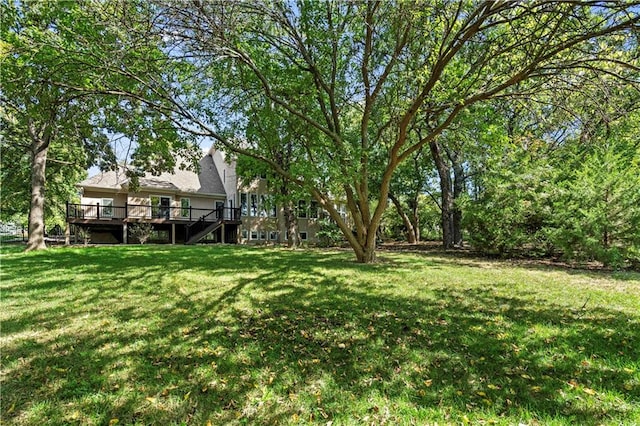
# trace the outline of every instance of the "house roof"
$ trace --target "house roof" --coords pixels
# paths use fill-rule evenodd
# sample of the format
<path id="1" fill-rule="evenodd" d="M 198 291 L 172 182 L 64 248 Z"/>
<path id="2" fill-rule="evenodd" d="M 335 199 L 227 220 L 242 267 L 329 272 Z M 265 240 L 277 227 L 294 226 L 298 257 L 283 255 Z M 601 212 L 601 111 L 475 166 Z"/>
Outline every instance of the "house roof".
<path id="1" fill-rule="evenodd" d="M 199 161 L 200 173 L 196 173 L 190 170 L 181 170 L 177 168 L 171 173 L 163 173 L 158 176 L 153 176 L 149 172 L 139 179 L 140 187 L 144 189 L 154 189 L 173 192 L 179 192 L 222 195 L 226 194 L 224 186 L 219 173 L 212 159 L 211 155 L 206 155 Z M 118 190 L 122 190 L 128 183 L 128 179 L 122 167 L 117 170 L 113 171 L 102 172 L 79 183 L 79 186 L 84 187 Z"/>

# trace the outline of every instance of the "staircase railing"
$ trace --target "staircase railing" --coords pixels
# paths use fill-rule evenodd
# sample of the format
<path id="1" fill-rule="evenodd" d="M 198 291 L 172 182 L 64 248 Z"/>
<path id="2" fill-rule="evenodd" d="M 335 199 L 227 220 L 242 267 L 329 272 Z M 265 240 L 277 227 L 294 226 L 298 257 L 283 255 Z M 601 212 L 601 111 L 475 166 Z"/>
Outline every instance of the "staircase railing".
<path id="1" fill-rule="evenodd" d="M 209 226 L 215 223 L 219 223 L 222 219 L 221 208 L 219 208 L 209 212 L 201 217 L 196 221 L 187 225 L 186 228 L 185 242 L 188 242 L 191 238 L 204 230 Z M 215 214 L 215 220 L 209 221 L 207 218 Z"/>

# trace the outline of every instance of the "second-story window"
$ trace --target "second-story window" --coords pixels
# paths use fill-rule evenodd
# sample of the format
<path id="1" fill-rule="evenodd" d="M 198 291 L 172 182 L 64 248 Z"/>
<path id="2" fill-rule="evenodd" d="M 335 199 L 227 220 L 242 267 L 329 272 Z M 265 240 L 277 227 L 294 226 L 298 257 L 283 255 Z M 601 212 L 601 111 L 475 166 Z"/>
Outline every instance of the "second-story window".
<path id="1" fill-rule="evenodd" d="M 241 193 L 240 196 L 240 201 L 241 215 L 243 216 L 247 216 L 248 214 L 247 194 L 245 193 Z"/>
<path id="2" fill-rule="evenodd" d="M 298 209 L 297 214 L 298 218 L 306 218 L 307 216 L 307 207 L 306 200 L 299 200 L 298 203 Z"/>
<path id="3" fill-rule="evenodd" d="M 260 195 L 260 206 L 259 204 L 260 217 L 267 217 L 267 209 L 266 211 L 267 205 L 267 197 L 264 195 Z"/>
<path id="4" fill-rule="evenodd" d="M 258 202 L 257 195 L 255 194 L 250 194 L 250 202 L 251 200 L 250 207 L 250 215 L 254 217 L 258 216 Z"/>

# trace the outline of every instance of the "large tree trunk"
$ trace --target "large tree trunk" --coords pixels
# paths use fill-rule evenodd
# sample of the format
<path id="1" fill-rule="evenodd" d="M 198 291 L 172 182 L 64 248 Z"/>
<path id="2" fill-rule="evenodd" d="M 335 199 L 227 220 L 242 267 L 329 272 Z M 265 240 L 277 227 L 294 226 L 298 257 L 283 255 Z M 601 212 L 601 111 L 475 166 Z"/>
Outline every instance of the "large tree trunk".
<path id="1" fill-rule="evenodd" d="M 44 226 L 45 177 L 48 148 L 48 143 L 40 139 L 34 139 L 32 143 L 32 159 L 31 172 L 32 176 L 31 185 L 31 200 L 29 216 L 29 222 L 28 239 L 26 251 L 46 249 L 44 238 L 45 231 Z"/>
<path id="2" fill-rule="evenodd" d="M 371 263 L 375 262 L 376 258 L 375 248 L 376 248 L 375 241 L 376 243 L 376 234 L 375 230 L 369 229 L 367 233 L 367 237 L 364 244 L 359 244 L 356 246 L 351 245 L 354 250 L 356 257 L 357 262 L 362 263 Z"/>
<path id="3" fill-rule="evenodd" d="M 412 222 L 411 218 L 407 215 L 402 206 L 400 202 L 394 194 L 390 192 L 389 197 L 393 203 L 406 228 L 407 242 L 413 244 L 417 243 L 416 236 L 416 231 Z"/>
<path id="4" fill-rule="evenodd" d="M 441 148 L 435 139 L 429 145 L 432 156 L 437 169 L 440 181 L 441 197 L 441 211 L 442 233 L 443 248 L 448 249 L 454 247 L 453 220 L 453 214 L 454 202 L 451 179 L 449 168 L 444 159 L 441 152 Z"/>

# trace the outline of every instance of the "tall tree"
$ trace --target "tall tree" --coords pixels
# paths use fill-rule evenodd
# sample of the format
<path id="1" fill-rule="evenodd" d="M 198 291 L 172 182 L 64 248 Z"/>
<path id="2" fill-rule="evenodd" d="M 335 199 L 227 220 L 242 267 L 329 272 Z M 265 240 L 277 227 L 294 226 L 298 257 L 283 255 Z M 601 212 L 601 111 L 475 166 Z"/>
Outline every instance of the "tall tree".
<path id="1" fill-rule="evenodd" d="M 182 55 L 189 55 L 212 79 L 223 67 L 229 78 L 214 83 L 207 101 L 231 119 L 244 116 L 247 97 L 261 97 L 277 111 L 291 115 L 322 135 L 314 140 L 303 138 L 296 142 L 316 160 L 304 174 L 293 176 L 261 152 L 237 144 L 212 123 L 193 113 L 187 116 L 201 132 L 213 136 L 233 150 L 265 160 L 274 170 L 309 191 L 342 230 L 360 262 L 369 262 L 375 259 L 375 236 L 388 198 L 391 179 L 398 166 L 423 147 L 432 143 L 470 105 L 500 96 L 535 91 L 537 86 L 551 87 L 567 69 L 603 68 L 612 44 L 621 43 L 619 37 L 638 27 L 639 16 L 628 3 L 516 3 L 504 2 L 406 3 L 380 2 L 350 3 L 345 2 L 255 3 L 196 2 L 192 4 L 163 3 L 161 29 L 171 36 Z M 344 195 L 356 232 L 342 219 L 334 206 L 334 195 L 317 178 L 328 174 Z M 407 137 L 416 120 L 424 120 L 430 125 L 420 139 Z M 227 84 L 242 84 L 242 96 L 230 98 Z M 374 175 L 381 175 L 379 191 L 372 191 L 370 184 Z M 382 168 L 372 171 L 371 163 L 382 154 Z M 304 90 L 290 90 L 301 85 L 304 81 Z"/>
<path id="2" fill-rule="evenodd" d="M 95 106 L 93 100 L 83 99 L 78 92 L 54 86 L 52 80 L 58 78 L 77 78 L 78 68 L 70 66 L 63 58 L 60 52 L 51 46 L 51 39 L 57 39 L 66 42 L 71 35 L 64 30 L 73 19 L 84 19 L 77 7 L 70 3 L 33 3 L 11 4 L 3 3 L 2 8 L 2 90 L 2 127 L 4 152 L 12 154 L 15 159 L 22 158 L 20 153 L 29 153 L 28 174 L 18 167 L 10 169 L 18 176 L 21 172 L 30 183 L 29 224 L 29 237 L 26 250 L 44 249 L 44 225 L 46 170 L 50 148 L 55 141 L 62 140 L 82 146 L 85 140 L 95 139 L 96 134 L 93 128 L 91 112 Z M 73 147 L 59 149 L 74 154 L 71 162 L 81 168 L 86 167 L 86 158 L 82 149 L 74 151 Z M 7 175 L 3 182 L 22 186 L 20 180 L 12 179 Z M 77 172 L 66 175 L 70 178 L 77 178 Z M 65 169 L 66 173 L 78 167 Z M 12 189 L 4 185 L 3 190 Z"/>
<path id="3" fill-rule="evenodd" d="M 66 176 L 67 189 L 73 185 L 78 173 L 70 171 L 84 168 L 95 161 L 113 165 L 114 156 L 101 129 L 126 133 L 131 140 L 138 143 L 137 163 L 151 170 L 159 171 L 173 168 L 175 151 L 187 147 L 189 139 L 178 139 L 174 124 L 156 109 L 143 108 L 157 98 L 149 88 L 154 78 L 161 79 L 161 73 L 150 59 L 162 57 L 158 46 L 139 30 L 141 10 L 135 2 L 60 1 L 56 2 L 2 2 L 1 46 L 2 118 L 3 149 L 21 158 L 19 153 L 28 153 L 30 161 L 17 163 L 28 167 L 28 171 L 17 167 L 3 174 L 3 183 L 20 182 L 14 178 L 21 173 L 30 180 L 29 235 L 27 250 L 45 249 L 44 236 L 45 194 L 59 186 L 46 184 L 47 165 L 58 160 L 49 158 L 51 147 L 57 145 L 59 153 L 66 153 L 68 166 L 60 176 Z M 115 62 L 120 69 L 136 68 L 135 78 L 116 72 L 106 72 L 104 67 Z M 140 86 L 144 88 L 145 103 L 137 102 L 132 96 Z M 116 19 L 124 17 L 133 25 L 123 28 Z M 124 87 L 128 97 L 119 97 Z M 3 185 L 3 192 L 11 188 Z"/>

